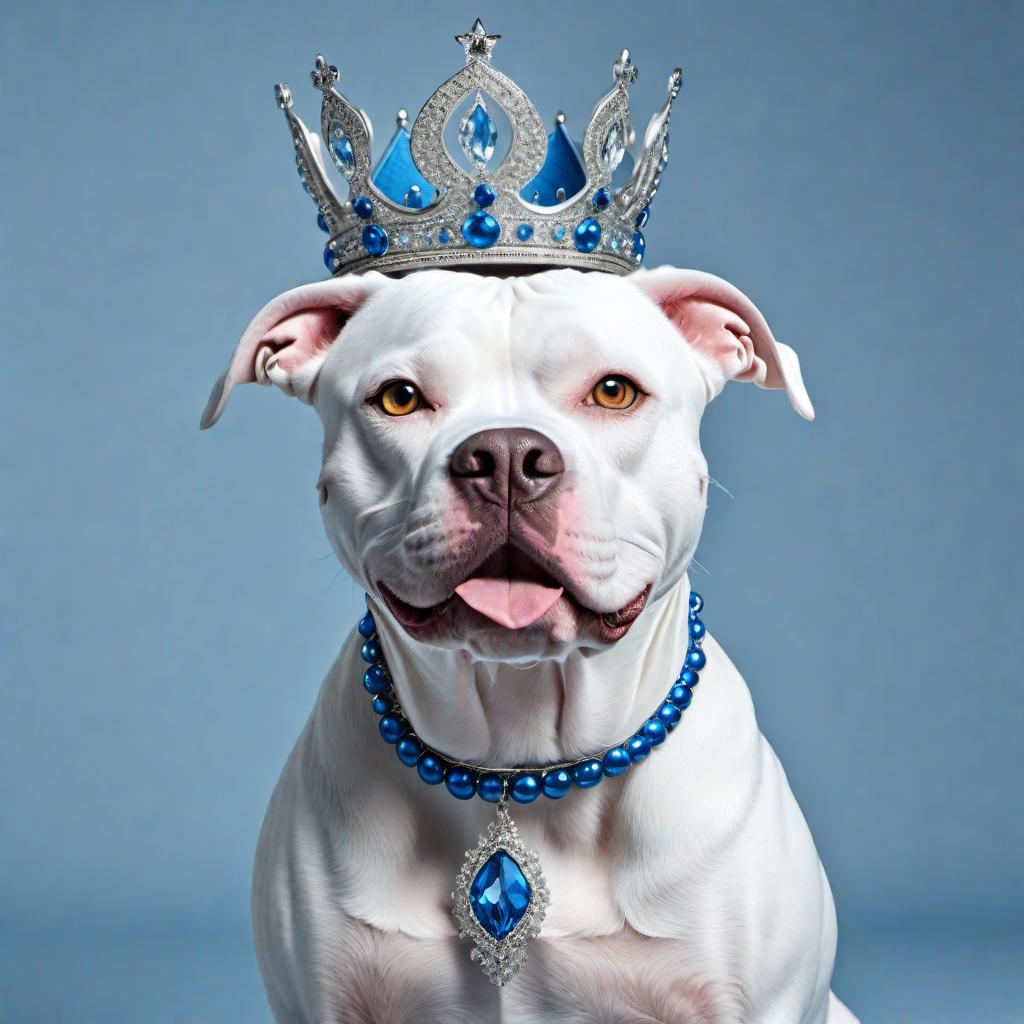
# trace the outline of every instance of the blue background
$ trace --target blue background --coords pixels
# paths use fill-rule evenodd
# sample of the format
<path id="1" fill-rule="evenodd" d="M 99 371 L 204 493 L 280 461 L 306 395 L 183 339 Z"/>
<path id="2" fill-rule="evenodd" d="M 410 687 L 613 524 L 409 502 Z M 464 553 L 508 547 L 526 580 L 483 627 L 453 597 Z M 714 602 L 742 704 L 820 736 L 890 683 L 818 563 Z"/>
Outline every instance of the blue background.
<path id="1" fill-rule="evenodd" d="M 272 82 L 290 81 L 301 116 L 316 123 L 318 102 L 306 76 L 317 49 L 342 68 L 342 88 L 373 116 L 382 147 L 398 106 L 417 106 L 462 60 L 452 37 L 478 13 L 503 36 L 496 63 L 522 83 L 548 121 L 560 107 L 578 134 L 623 44 L 642 71 L 633 93 L 638 124 L 660 103 L 668 70 L 682 63 L 687 80 L 672 123 L 672 161 L 647 234 L 650 261 L 701 267 L 729 277 L 759 303 L 779 337 L 798 349 L 819 420 L 800 422 L 781 394 L 735 385 L 709 409 L 702 434 L 713 474 L 735 498 L 714 489 L 694 583 L 709 599 L 709 624 L 751 684 L 763 729 L 778 750 L 813 830 L 836 894 L 842 932 L 835 988 L 866 1021 L 1024 1021 L 1024 896 L 1020 668 L 1021 115 L 1021 3 L 443 4 L 7 4 L 0 65 L 3 89 L 2 573 L 0 577 L 0 1020 L 19 1022 L 223 1022 L 268 1020 L 248 933 L 248 874 L 259 825 L 274 782 L 362 596 L 330 557 L 316 505 L 319 429 L 312 411 L 258 388 L 240 390 L 222 424 L 200 436 L 196 420 L 246 321 L 273 294 L 324 274 L 312 207 L 300 190 Z"/>

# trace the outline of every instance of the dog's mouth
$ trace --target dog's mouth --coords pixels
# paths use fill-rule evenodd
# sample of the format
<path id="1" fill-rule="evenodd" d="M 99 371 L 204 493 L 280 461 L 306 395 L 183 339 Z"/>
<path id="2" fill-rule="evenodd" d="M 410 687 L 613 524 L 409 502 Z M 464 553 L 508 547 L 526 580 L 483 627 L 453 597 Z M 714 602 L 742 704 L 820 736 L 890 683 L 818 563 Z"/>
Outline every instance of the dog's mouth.
<path id="1" fill-rule="evenodd" d="M 461 604 L 507 630 L 520 630 L 532 625 L 543 618 L 561 598 L 570 603 L 577 615 L 597 620 L 600 631 L 608 640 L 617 639 L 627 631 L 643 609 L 651 591 L 651 583 L 622 607 L 612 612 L 599 612 L 588 608 L 578 601 L 568 586 L 524 552 L 510 545 L 504 545 L 486 559 L 442 601 L 427 607 L 416 606 L 402 599 L 382 581 L 378 581 L 378 588 L 389 609 L 402 626 L 416 632 Z"/>

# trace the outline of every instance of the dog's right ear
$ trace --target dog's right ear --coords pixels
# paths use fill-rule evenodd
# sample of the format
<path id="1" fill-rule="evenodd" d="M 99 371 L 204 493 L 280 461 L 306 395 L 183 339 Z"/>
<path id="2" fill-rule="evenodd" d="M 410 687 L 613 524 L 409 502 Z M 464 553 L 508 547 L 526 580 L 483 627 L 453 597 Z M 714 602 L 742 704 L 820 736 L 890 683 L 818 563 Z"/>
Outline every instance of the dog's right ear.
<path id="1" fill-rule="evenodd" d="M 349 319 L 386 280 L 380 273 L 370 272 L 362 275 L 351 275 L 303 286 L 284 293 L 273 300 L 258 313 L 240 339 L 227 370 L 215 383 L 200 422 L 201 430 L 212 426 L 220 417 L 236 384 L 254 381 L 268 386 L 272 384 L 308 403 L 319 371 L 328 352 Z"/>

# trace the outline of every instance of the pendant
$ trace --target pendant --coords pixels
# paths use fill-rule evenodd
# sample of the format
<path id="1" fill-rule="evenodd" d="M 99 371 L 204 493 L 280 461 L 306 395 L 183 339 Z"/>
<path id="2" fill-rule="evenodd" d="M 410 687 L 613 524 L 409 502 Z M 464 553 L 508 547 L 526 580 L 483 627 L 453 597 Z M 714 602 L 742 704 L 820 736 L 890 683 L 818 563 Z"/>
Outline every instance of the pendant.
<path id="1" fill-rule="evenodd" d="M 472 938 L 474 945 L 469 957 L 477 962 L 492 983 L 502 986 L 520 970 L 526 961 L 528 944 L 539 932 L 545 916 L 549 895 L 537 853 L 526 849 L 508 810 L 507 799 L 497 803 L 497 817 L 480 837 L 475 848 L 467 852 L 452 894 L 453 912 L 459 926 L 459 938 Z"/>

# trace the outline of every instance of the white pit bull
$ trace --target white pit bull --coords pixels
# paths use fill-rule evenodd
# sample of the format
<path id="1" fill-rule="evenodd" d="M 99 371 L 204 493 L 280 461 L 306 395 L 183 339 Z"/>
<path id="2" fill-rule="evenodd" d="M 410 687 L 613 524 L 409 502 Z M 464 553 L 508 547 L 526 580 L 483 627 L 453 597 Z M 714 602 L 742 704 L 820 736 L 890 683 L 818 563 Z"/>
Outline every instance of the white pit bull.
<path id="1" fill-rule="evenodd" d="M 756 306 L 730 284 L 708 274 L 664 268 L 625 277 L 560 269 L 510 279 L 431 270 L 392 280 L 373 272 L 300 287 L 270 302 L 247 329 L 202 418 L 204 428 L 218 420 L 235 383 L 271 383 L 317 408 L 325 432 L 318 492 L 326 531 L 342 567 L 367 591 L 402 707 L 422 741 L 462 761 L 497 766 L 565 761 L 605 749 L 635 732 L 668 691 L 686 652 L 690 565 L 704 518 L 708 475 L 698 436 L 703 409 L 730 379 L 785 389 L 799 415 L 814 416 L 793 350 L 776 342 Z M 451 914 L 452 877 L 495 811 L 488 802 L 455 800 L 443 786 L 426 786 L 381 739 L 362 684 L 361 637 L 354 631 L 339 654 L 273 795 L 257 851 L 252 899 L 256 947 L 269 1001 L 278 1022 L 435 1022 L 739 1024 L 850 1024 L 855 1018 L 829 991 L 837 936 L 833 899 L 812 839 L 775 754 L 759 732 L 747 687 L 710 635 L 701 683 L 680 727 L 648 760 L 597 788 L 512 808 L 525 844 L 538 851 L 552 895 L 546 919 L 523 970 L 504 987 L 493 986 L 470 959 Z"/>

